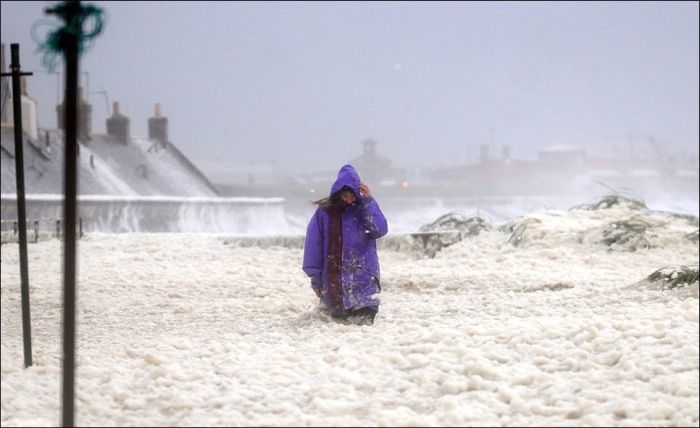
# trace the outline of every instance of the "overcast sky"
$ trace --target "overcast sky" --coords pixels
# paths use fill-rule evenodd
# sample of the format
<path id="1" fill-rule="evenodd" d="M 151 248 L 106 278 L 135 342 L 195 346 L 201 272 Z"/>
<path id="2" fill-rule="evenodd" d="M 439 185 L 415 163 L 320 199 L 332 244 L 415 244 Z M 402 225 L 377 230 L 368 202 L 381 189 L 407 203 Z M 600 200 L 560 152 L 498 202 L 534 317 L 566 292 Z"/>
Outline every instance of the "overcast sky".
<path id="1" fill-rule="evenodd" d="M 291 171 L 335 169 L 361 152 L 360 141 L 370 136 L 379 142 L 378 151 L 392 159 L 395 166 L 454 165 L 476 159 L 479 144 L 492 143 L 495 154 L 508 144 L 514 157 L 533 158 L 539 148 L 569 144 L 593 153 L 600 147 L 651 134 L 668 151 L 697 153 L 699 135 L 698 2 L 483 3 L 353 2 L 274 3 L 210 2 L 92 2 L 106 10 L 109 18 L 104 31 L 81 61 L 81 70 L 89 73 L 90 101 L 93 107 L 93 132 L 105 132 L 106 100 L 120 101 L 122 113 L 130 117 L 132 135 L 147 137 L 147 121 L 159 101 L 169 121 L 169 138 L 200 167 L 209 168 L 217 161 L 274 163 Z M 44 70 L 31 33 L 32 25 L 45 17 L 42 10 L 56 2 L 2 2 L 2 39 L 9 59 L 9 43 L 20 43 L 22 69 L 36 73 L 29 80 L 29 92 L 38 101 L 40 126 L 56 127 L 57 78 Z M 38 28 L 42 40 L 48 27 Z"/>

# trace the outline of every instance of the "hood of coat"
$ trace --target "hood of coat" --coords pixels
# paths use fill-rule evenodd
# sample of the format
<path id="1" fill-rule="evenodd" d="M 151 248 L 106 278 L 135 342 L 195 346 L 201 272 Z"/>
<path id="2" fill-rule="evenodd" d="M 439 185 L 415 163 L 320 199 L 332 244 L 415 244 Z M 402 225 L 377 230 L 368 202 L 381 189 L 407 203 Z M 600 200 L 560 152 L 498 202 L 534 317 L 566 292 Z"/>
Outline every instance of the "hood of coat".
<path id="1" fill-rule="evenodd" d="M 352 165 L 347 164 L 341 167 L 336 180 L 332 185 L 330 194 L 332 195 L 342 189 L 343 187 L 347 186 L 354 192 L 356 197 L 359 198 L 360 196 L 360 192 L 359 188 L 360 182 L 360 177 L 358 173 Z"/>

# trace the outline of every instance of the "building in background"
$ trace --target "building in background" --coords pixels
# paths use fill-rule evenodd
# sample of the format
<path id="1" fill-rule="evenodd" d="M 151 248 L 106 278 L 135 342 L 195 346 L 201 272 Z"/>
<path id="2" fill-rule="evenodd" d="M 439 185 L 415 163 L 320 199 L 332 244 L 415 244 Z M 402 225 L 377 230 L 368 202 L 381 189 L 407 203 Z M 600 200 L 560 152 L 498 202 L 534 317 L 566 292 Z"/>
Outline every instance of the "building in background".
<path id="1" fill-rule="evenodd" d="M 78 129 L 78 162 L 78 194 L 134 196 L 180 196 L 185 197 L 204 196 L 209 197 L 218 196 L 218 192 L 205 175 L 171 142 L 167 140 L 167 118 L 162 115 L 160 104 L 156 104 L 154 117 L 149 119 L 149 138 L 139 138 L 129 134 L 129 118 L 120 112 L 119 103 L 115 101 L 112 116 L 107 119 L 107 134 L 92 133 L 91 120 L 92 108 L 80 90 Z M 27 194 L 62 194 L 64 151 L 63 118 L 63 103 L 57 106 L 58 129 L 42 127 L 37 122 L 36 103 L 30 95 L 26 78 L 22 87 L 22 102 L 25 190 Z M 2 80 L 2 126 L 0 137 L 1 190 L 3 194 L 16 193 L 14 135 L 14 125 L 12 121 L 12 95 L 6 78 Z"/>

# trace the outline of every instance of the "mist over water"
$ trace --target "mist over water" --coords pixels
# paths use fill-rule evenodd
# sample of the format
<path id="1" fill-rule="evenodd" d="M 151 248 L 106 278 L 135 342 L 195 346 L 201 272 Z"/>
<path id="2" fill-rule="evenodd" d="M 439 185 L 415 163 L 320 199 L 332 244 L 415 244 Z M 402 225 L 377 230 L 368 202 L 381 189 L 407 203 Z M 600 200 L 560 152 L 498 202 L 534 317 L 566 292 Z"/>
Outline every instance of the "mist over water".
<path id="1" fill-rule="evenodd" d="M 422 226 L 434 221 L 439 217 L 450 212 L 458 212 L 468 216 L 479 215 L 492 224 L 503 223 L 535 211 L 547 209 L 566 210 L 578 205 L 597 202 L 607 192 L 600 192 L 600 194 L 587 196 L 578 194 L 554 197 L 548 196 L 497 197 L 487 198 L 448 197 L 396 198 L 376 198 L 388 222 L 390 233 L 416 232 Z M 679 195 L 655 194 L 648 197 L 641 195 L 650 210 L 667 211 L 698 216 L 698 197 L 691 195 Z M 286 201 L 285 214 L 297 233 L 305 233 L 305 228 L 315 209 L 314 206 L 301 200 Z"/>
<path id="2" fill-rule="evenodd" d="M 282 198 L 232 198 L 198 197 L 128 196 L 105 195 L 78 195 L 78 213 L 81 231 L 88 233 L 96 232 L 105 233 L 153 233 L 166 232 L 264 236 L 275 235 L 288 235 L 297 232 L 286 220 Z M 63 195 L 26 195 L 28 228 L 33 228 L 34 220 L 38 221 L 37 227 L 42 231 L 53 231 L 59 228 L 55 221 L 63 218 Z M 16 194 L 2 194 L 2 219 L 16 219 Z M 3 231 L 10 231 L 12 221 L 3 221 Z"/>
<path id="3" fill-rule="evenodd" d="M 280 186 L 275 197 L 181 197 L 157 196 L 79 195 L 79 212 L 85 232 L 120 233 L 142 233 L 173 232 L 249 236 L 304 235 L 309 221 L 316 209 L 310 199 L 318 199 L 320 193 L 308 193 L 313 197 L 303 198 L 297 193 L 284 196 L 286 192 Z M 586 189 L 571 187 L 569 193 L 546 194 L 459 196 L 452 194 L 427 196 L 403 195 L 399 192 L 388 192 L 380 186 L 375 187 L 374 196 L 388 221 L 389 233 L 410 233 L 450 212 L 456 212 L 466 216 L 479 216 L 491 224 L 503 223 L 539 210 L 567 210 L 578 205 L 595 203 L 605 196 L 616 193 L 644 200 L 649 210 L 699 215 L 697 184 L 684 189 L 679 187 L 672 189 L 662 182 L 647 181 L 642 188 L 621 187 L 614 189 L 597 184 Z M 62 219 L 62 195 L 29 195 L 27 199 L 28 219 Z M 3 231 L 11 230 L 9 220 L 16 218 L 16 194 L 2 194 Z M 53 222 L 41 222 L 41 230 L 56 230 Z M 252 187 L 242 192 L 258 196 L 260 190 Z"/>

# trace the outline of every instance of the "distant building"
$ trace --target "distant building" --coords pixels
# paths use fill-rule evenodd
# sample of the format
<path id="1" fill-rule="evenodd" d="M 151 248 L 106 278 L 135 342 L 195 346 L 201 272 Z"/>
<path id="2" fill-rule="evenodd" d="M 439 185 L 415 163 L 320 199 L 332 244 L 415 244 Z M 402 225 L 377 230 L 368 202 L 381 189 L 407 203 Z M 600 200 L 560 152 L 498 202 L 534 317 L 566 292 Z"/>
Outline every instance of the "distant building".
<path id="1" fill-rule="evenodd" d="M 111 119 L 116 126 L 108 127 L 108 134 L 95 134 L 91 132 L 90 115 L 87 103 L 81 100 L 84 108 L 79 120 L 78 159 L 78 194 L 141 196 L 218 196 L 218 192 L 208 179 L 172 142 L 167 141 L 167 119 L 161 116 L 160 105 L 156 107 L 156 121 L 150 120 L 151 138 L 136 138 L 129 135 L 127 117 L 119 113 L 118 104 Z M 22 111 L 22 117 L 35 118 L 26 123 L 23 119 L 23 142 L 25 191 L 29 194 L 63 194 L 64 149 L 65 145 L 63 130 L 37 127 L 35 110 Z M 8 120 L 13 116 L 5 110 L 11 105 L 11 98 L 7 99 L 5 83 L 3 78 L 3 120 L 0 137 L 1 193 L 16 193 L 14 124 Z M 22 96 L 28 98 L 25 82 Z"/>
<path id="2" fill-rule="evenodd" d="M 570 172 L 579 171 L 584 167 L 586 160 L 586 155 L 585 151 L 576 149 L 566 146 L 561 145 L 559 146 L 553 146 L 542 149 L 538 151 L 538 162 L 544 167 L 555 169 L 565 169 Z"/>
<path id="3" fill-rule="evenodd" d="M 698 184 L 697 156 L 677 160 L 672 157 L 664 156 L 659 151 L 642 156 L 638 155 L 634 157 L 625 156 L 591 157 L 583 150 L 564 145 L 548 147 L 538 150 L 536 160 L 513 159 L 507 146 L 503 147 L 501 159 L 489 157 L 488 146 L 482 144 L 480 157 L 478 162 L 455 167 L 434 170 L 431 177 L 435 184 L 455 188 L 462 188 L 464 194 L 475 195 L 535 195 L 570 192 L 574 189 L 601 189 L 605 186 L 614 189 L 633 189 L 639 192 L 646 191 L 652 186 L 680 191 L 697 192 Z"/>
<path id="4" fill-rule="evenodd" d="M 378 143 L 376 140 L 369 138 L 362 141 L 363 153 L 359 156 L 354 158 L 349 161 L 358 171 L 363 181 L 377 185 L 386 180 L 393 180 L 393 175 L 390 169 L 391 161 L 387 158 L 377 153 L 376 147 Z"/>

